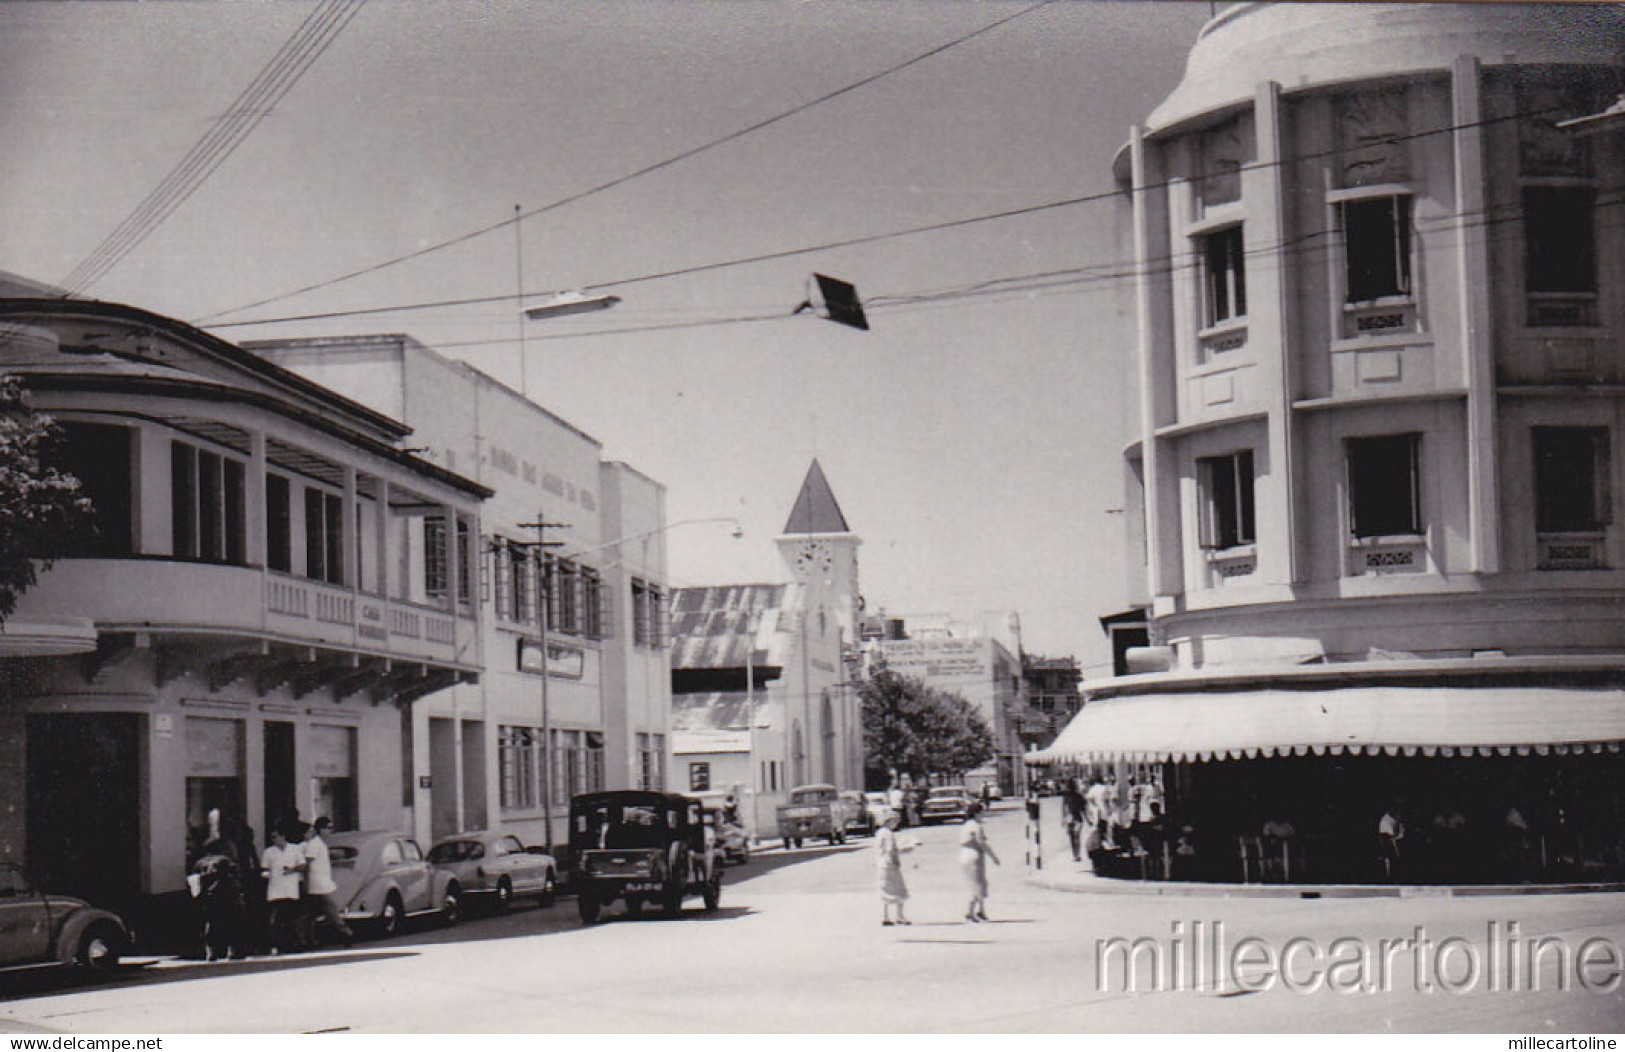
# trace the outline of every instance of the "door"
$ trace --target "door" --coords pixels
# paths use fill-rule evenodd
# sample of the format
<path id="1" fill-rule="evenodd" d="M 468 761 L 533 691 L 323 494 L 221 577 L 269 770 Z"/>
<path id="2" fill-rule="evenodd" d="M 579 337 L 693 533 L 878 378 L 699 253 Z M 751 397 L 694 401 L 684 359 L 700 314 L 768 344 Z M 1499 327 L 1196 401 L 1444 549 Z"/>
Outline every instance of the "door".
<path id="1" fill-rule="evenodd" d="M 263 731 L 264 765 L 264 826 L 268 843 L 271 828 L 285 827 L 299 817 L 295 763 L 295 724 L 283 721 L 266 721 Z"/>
<path id="2" fill-rule="evenodd" d="M 50 713 L 28 715 L 26 725 L 26 829 L 28 866 L 43 891 L 81 897 L 97 905 L 115 909 L 128 905 L 141 894 L 140 746 L 143 720 L 133 713 Z"/>

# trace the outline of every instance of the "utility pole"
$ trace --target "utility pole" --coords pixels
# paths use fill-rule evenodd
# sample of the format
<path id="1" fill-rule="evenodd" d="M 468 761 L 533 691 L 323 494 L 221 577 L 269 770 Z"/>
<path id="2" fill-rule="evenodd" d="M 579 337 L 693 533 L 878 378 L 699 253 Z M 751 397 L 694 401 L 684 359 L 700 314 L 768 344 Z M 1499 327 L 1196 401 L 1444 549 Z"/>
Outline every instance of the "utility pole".
<path id="1" fill-rule="evenodd" d="M 550 528 L 560 528 L 567 524 L 546 522 L 544 515 L 539 511 L 535 522 L 517 524 L 523 528 L 535 528 L 539 539 L 534 543 L 537 580 L 538 627 L 540 639 L 540 708 L 542 740 L 542 803 L 546 846 L 549 853 L 553 852 L 553 831 L 552 776 L 555 761 L 550 721 L 549 688 L 550 665 L 549 622 L 550 589 L 546 549 L 560 546 L 564 542 L 548 541 L 544 532 Z"/>

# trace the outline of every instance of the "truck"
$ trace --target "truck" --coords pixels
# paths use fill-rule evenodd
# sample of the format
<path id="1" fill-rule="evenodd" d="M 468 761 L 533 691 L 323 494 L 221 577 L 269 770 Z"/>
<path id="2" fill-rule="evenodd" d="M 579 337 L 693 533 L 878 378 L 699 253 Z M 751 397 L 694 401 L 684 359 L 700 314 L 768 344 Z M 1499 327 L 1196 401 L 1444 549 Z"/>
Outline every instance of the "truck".
<path id="1" fill-rule="evenodd" d="M 789 802 L 776 808 L 778 831 L 786 850 L 793 846 L 800 847 L 806 839 L 826 838 L 831 845 L 845 843 L 848 820 L 847 809 L 853 805 L 842 799 L 837 786 L 826 784 L 811 784 L 790 789 Z"/>

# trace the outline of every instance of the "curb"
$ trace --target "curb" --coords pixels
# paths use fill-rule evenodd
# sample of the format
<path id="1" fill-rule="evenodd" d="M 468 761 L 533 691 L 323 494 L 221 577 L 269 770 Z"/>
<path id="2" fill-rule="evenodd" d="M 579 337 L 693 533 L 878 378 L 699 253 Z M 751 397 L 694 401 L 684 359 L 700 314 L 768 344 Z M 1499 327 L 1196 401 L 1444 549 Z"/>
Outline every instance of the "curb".
<path id="1" fill-rule="evenodd" d="M 1133 880 L 1095 877 L 1091 874 L 1072 877 L 1048 877 L 1030 871 L 1025 878 L 1027 885 L 1057 891 L 1087 894 L 1189 897 L 1326 899 L 1359 898 L 1429 898 L 1525 895 L 1577 894 L 1625 892 L 1625 882 L 1605 882 L 1570 884 L 1462 885 L 1383 885 L 1239 884 Z"/>

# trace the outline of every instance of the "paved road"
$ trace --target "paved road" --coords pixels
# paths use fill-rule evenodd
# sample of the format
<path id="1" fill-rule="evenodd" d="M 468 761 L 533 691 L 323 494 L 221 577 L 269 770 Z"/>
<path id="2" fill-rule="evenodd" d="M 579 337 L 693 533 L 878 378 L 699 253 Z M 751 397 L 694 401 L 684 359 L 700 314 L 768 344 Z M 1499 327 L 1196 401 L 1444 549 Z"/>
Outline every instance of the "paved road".
<path id="1" fill-rule="evenodd" d="M 572 902 L 415 932 L 343 951 L 234 963 L 156 962 L 90 987 L 32 974 L 0 987 L 0 1030 L 88 1033 L 299 1032 L 335 1030 L 374 1032 L 823 1032 L 1362 1031 L 1615 1032 L 1625 1029 L 1625 990 L 1581 990 L 1574 958 L 1590 938 L 1588 979 L 1602 987 L 1610 973 L 1604 951 L 1625 949 L 1625 896 L 1605 895 L 1319 900 L 1169 898 L 1077 894 L 1036 888 L 1023 883 L 1021 819 L 1014 807 L 996 812 L 989 829 L 1006 865 L 995 870 L 991 924 L 966 925 L 953 858 L 956 826 L 919 830 L 922 847 L 911 855 L 912 927 L 881 927 L 869 842 L 764 853 L 731 874 L 720 912 L 705 916 L 695 901 L 681 919 L 624 919 L 617 910 L 597 927 L 580 928 Z M 1256 953 L 1287 953 L 1289 977 L 1303 986 L 1320 974 L 1317 992 L 1295 992 L 1278 981 L 1255 993 L 1194 974 L 1194 958 L 1222 923 L 1228 947 L 1257 935 Z M 1486 973 L 1500 961 L 1484 944 L 1509 937 L 1522 949 L 1531 938 L 1550 938 L 1539 992 L 1492 989 Z M 1415 989 L 1415 951 L 1389 948 L 1386 965 L 1358 960 L 1356 950 L 1380 957 L 1380 940 L 1414 939 L 1421 925 L 1449 979 L 1471 987 L 1464 993 Z M 1151 989 L 1149 942 L 1141 952 L 1138 989 L 1126 990 L 1120 953 L 1097 979 L 1097 939 L 1159 939 L 1165 988 Z M 1388 992 L 1340 992 L 1330 987 L 1361 978 L 1385 983 Z M 1563 947 L 1570 955 L 1567 992 L 1558 989 L 1556 957 Z M 1462 983 L 1476 959 L 1479 976 Z"/>

